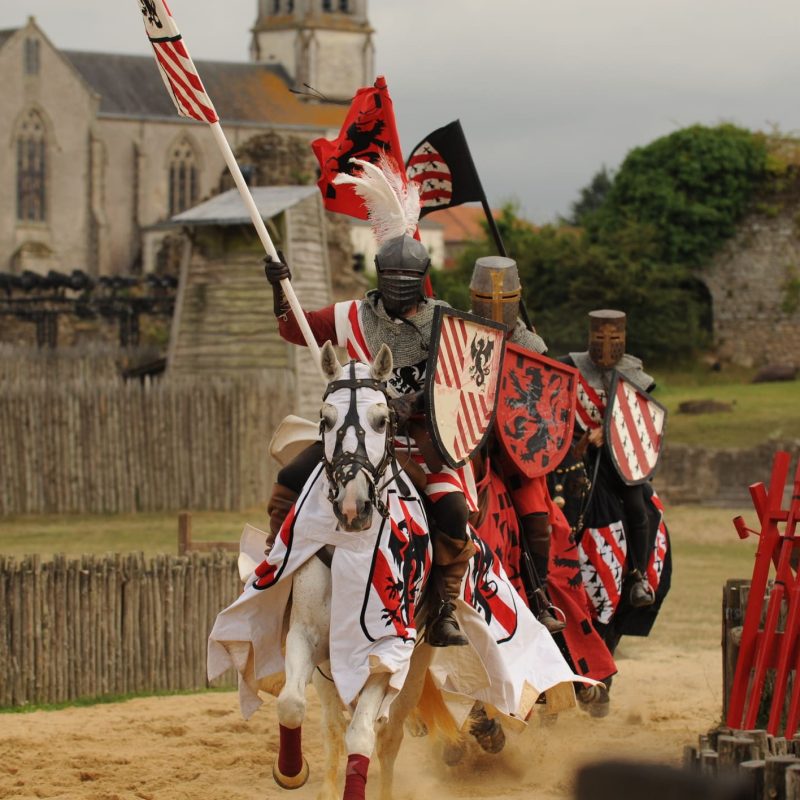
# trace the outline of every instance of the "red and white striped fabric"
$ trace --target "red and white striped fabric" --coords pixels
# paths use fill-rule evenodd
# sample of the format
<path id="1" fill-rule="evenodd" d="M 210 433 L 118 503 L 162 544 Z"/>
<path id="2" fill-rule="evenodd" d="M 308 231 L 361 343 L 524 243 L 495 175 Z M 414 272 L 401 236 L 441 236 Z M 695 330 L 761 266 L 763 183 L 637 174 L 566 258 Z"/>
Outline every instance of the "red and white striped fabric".
<path id="1" fill-rule="evenodd" d="M 606 408 L 605 392 L 599 391 L 590 385 L 583 376 L 579 375 L 576 398 L 576 421 L 583 430 L 590 430 L 601 427 Z"/>
<path id="2" fill-rule="evenodd" d="M 649 478 L 653 473 L 658 462 L 666 416 L 665 409 L 643 392 L 619 375 L 614 390 L 608 439 L 614 462 L 624 480 L 629 483 L 639 483 Z"/>
<path id="3" fill-rule="evenodd" d="M 164 84 L 174 103 L 179 115 L 195 119 L 202 122 L 215 123 L 219 119 L 199 77 L 177 26 L 164 0 L 138 0 L 148 38 L 153 48 L 159 70 Z"/>
<path id="4" fill-rule="evenodd" d="M 482 442 L 492 421 L 497 395 L 504 334 L 502 330 L 482 326 L 451 313 L 444 313 L 439 334 L 438 351 L 434 376 L 433 421 L 440 438 L 440 444 L 456 462 L 467 460 Z"/>
<path id="5" fill-rule="evenodd" d="M 667 551 L 669 545 L 668 534 L 664 518 L 664 506 L 658 495 L 655 492 L 652 496 L 651 501 L 660 514 L 660 519 L 656 536 L 654 546 L 646 572 L 648 581 L 655 592 L 660 584 Z"/>
<path id="6" fill-rule="evenodd" d="M 582 573 L 585 589 L 590 601 L 594 619 L 603 624 L 608 623 L 613 616 L 619 603 L 622 588 L 623 572 L 627 554 L 627 542 L 622 521 L 616 521 L 606 526 L 598 528 L 586 528 L 580 541 L 579 552 Z"/>
<path id="7" fill-rule="evenodd" d="M 419 185 L 420 197 L 420 203 L 423 208 L 432 209 L 448 206 L 452 199 L 452 192 L 453 188 L 451 171 L 447 164 L 432 144 L 425 140 L 414 152 L 408 160 L 406 172 L 408 179 L 416 181 Z"/>

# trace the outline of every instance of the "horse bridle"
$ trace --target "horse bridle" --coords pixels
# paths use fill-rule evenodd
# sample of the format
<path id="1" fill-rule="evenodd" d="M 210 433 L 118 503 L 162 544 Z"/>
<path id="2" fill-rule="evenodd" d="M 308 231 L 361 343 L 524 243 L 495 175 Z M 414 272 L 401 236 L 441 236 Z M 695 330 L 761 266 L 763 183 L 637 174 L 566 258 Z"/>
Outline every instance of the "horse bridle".
<path id="1" fill-rule="evenodd" d="M 377 483 L 394 457 L 395 412 L 389 405 L 389 398 L 385 383 L 373 378 L 356 378 L 355 371 L 356 361 L 350 361 L 344 369 L 349 369 L 350 378 L 330 381 L 323 397 L 323 402 L 334 392 L 344 389 L 350 390 L 349 406 L 343 422 L 337 431 L 333 457 L 329 460 L 323 451 L 323 466 L 329 483 L 328 498 L 332 504 L 336 498 L 336 486 L 345 484 L 352 480 L 362 471 L 366 474 L 369 485 L 370 498 L 381 516 L 385 518 L 389 516 L 389 509 L 381 498 Z M 368 388 L 379 392 L 384 396 L 389 412 L 386 435 L 386 446 L 383 457 L 377 465 L 372 464 L 367 454 L 365 438 L 366 433 L 358 414 L 357 401 L 357 389 Z M 355 431 L 357 442 L 355 451 L 345 453 L 342 449 L 342 443 L 350 427 Z M 325 437 L 324 420 L 320 421 L 320 435 Z"/>

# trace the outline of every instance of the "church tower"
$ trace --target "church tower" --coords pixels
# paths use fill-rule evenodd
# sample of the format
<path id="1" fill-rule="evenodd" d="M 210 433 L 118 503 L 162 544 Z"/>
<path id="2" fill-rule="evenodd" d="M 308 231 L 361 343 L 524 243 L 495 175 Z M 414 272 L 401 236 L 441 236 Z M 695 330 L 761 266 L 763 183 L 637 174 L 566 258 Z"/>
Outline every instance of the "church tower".
<path id="1" fill-rule="evenodd" d="M 258 63 L 282 65 L 289 74 L 295 87 L 300 88 L 306 83 L 322 94 L 327 100 L 348 101 L 359 87 L 371 85 L 374 80 L 374 47 L 372 39 L 373 30 L 367 18 L 367 0 L 258 0 L 258 17 L 252 31 L 251 58 Z"/>

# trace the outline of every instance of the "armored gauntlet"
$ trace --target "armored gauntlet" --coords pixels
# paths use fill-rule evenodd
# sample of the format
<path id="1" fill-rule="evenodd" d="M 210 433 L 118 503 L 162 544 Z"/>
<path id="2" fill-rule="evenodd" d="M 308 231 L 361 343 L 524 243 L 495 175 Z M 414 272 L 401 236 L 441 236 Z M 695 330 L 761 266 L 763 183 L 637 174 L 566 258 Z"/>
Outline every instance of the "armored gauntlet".
<path id="1" fill-rule="evenodd" d="M 282 253 L 278 251 L 278 260 L 274 260 L 271 256 L 267 255 L 264 259 L 265 270 L 265 274 L 272 288 L 273 294 L 273 306 L 276 317 L 284 317 L 290 310 L 289 302 L 285 296 L 280 283 L 284 278 L 291 280 L 291 272 Z"/>

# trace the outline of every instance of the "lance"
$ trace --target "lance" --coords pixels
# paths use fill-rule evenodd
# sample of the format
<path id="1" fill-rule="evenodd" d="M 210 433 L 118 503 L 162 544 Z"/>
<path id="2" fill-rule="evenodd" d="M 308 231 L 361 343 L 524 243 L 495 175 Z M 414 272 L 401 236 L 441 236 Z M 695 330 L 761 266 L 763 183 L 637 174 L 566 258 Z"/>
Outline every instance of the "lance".
<path id="1" fill-rule="evenodd" d="M 213 135 L 267 254 L 276 261 L 279 257 L 222 128 L 214 107 L 204 88 L 175 21 L 164 0 L 138 0 L 148 38 L 152 46 L 161 77 L 179 115 L 208 123 Z M 284 278 L 280 284 L 308 347 L 321 374 L 320 350 L 290 281 Z"/>

